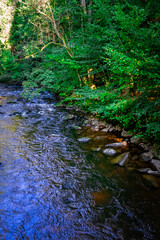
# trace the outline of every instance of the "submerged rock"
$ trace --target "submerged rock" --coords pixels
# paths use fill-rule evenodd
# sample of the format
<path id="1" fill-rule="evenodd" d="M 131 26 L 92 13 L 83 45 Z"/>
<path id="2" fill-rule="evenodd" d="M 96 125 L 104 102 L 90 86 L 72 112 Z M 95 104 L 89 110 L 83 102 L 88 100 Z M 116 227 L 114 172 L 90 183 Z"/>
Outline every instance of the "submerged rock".
<path id="1" fill-rule="evenodd" d="M 92 129 L 90 130 L 95 131 L 99 131 L 100 130 L 99 126 L 94 126 L 90 128 Z"/>
<path id="2" fill-rule="evenodd" d="M 94 199 L 95 204 L 98 205 L 100 205 L 107 204 L 105 203 L 111 200 L 111 195 L 108 191 L 104 190 L 100 191 L 102 192 L 92 192 L 92 195 Z"/>
<path id="3" fill-rule="evenodd" d="M 146 181 L 151 187 L 158 188 L 159 187 L 158 182 L 158 178 L 156 176 L 150 175 L 143 175 L 143 177 Z"/>
<path id="4" fill-rule="evenodd" d="M 91 151 L 96 152 L 100 151 L 102 149 L 99 147 L 97 148 L 92 148 Z"/>
<path id="5" fill-rule="evenodd" d="M 160 171 L 160 160 L 152 159 L 151 162 L 154 166 L 159 173 Z"/>
<path id="6" fill-rule="evenodd" d="M 149 173 L 147 172 L 152 170 L 149 168 L 140 168 L 142 169 L 137 169 L 138 172 L 143 173 Z"/>
<path id="7" fill-rule="evenodd" d="M 116 157 L 111 160 L 111 163 L 114 164 L 120 164 L 118 165 L 123 166 L 128 162 L 129 158 L 129 152 L 124 152 L 126 153 L 123 153 Z"/>
<path id="8" fill-rule="evenodd" d="M 160 172 L 158 171 L 154 171 L 150 170 L 149 169 L 148 174 L 156 176 L 160 176 Z"/>
<path id="9" fill-rule="evenodd" d="M 127 142 L 125 141 L 121 142 L 118 142 L 105 145 L 107 147 L 118 147 L 127 146 Z"/>
<path id="10" fill-rule="evenodd" d="M 92 139 L 88 137 L 81 137 L 83 138 L 79 138 L 78 141 L 81 142 L 88 142 Z"/>
<path id="11" fill-rule="evenodd" d="M 103 153 L 108 156 L 113 156 L 117 153 L 116 152 L 114 149 L 108 148 L 104 150 Z"/>
<path id="12" fill-rule="evenodd" d="M 152 153 L 150 152 L 146 152 L 148 153 L 142 153 L 141 156 L 143 160 L 147 162 L 148 161 L 149 161 L 154 157 Z"/>
<path id="13" fill-rule="evenodd" d="M 133 161 L 137 160 L 139 157 L 138 155 L 134 155 L 132 158 Z"/>
<path id="14" fill-rule="evenodd" d="M 103 132 L 109 132 L 110 127 L 108 127 L 101 130 Z"/>
<path id="15" fill-rule="evenodd" d="M 140 143 L 139 146 L 143 148 L 145 151 L 149 151 L 151 147 L 151 144 L 150 143 L 144 144 L 146 143 Z"/>
<path id="16" fill-rule="evenodd" d="M 109 132 L 114 132 L 115 131 L 115 127 L 112 126 L 109 130 Z"/>

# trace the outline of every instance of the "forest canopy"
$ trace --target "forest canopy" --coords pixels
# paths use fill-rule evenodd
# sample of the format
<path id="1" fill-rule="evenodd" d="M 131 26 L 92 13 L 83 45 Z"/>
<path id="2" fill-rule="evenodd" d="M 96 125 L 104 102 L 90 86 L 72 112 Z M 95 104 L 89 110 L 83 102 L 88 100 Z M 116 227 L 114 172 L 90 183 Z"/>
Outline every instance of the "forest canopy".
<path id="1" fill-rule="evenodd" d="M 49 91 L 58 94 L 63 100 L 64 104 L 71 104 L 84 109 L 114 124 L 119 124 L 126 129 L 129 129 L 141 136 L 152 139 L 154 141 L 160 140 L 160 100 L 160 57 L 159 53 L 160 43 L 160 4 L 155 0 L 57 0 L 2 0 L 0 6 L 0 82 L 13 83 L 18 83 L 23 85 L 23 94 L 27 97 L 31 97 L 42 91 Z"/>

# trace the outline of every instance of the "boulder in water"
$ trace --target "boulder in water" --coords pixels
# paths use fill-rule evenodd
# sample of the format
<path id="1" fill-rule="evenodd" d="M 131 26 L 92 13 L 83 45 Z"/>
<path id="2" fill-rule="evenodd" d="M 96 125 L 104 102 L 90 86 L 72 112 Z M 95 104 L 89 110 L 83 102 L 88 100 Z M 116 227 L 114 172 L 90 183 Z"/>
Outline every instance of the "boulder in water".
<path id="1" fill-rule="evenodd" d="M 156 171 L 149 170 L 148 173 L 148 174 L 160 177 L 160 172 Z"/>
<path id="2" fill-rule="evenodd" d="M 108 148 L 104 150 L 103 153 L 108 156 L 113 156 L 117 153 L 116 152 L 114 149 Z"/>
<path id="3" fill-rule="evenodd" d="M 127 146 L 127 142 L 125 141 L 121 142 L 118 142 L 105 145 L 107 147 L 120 147 Z"/>
<path id="4" fill-rule="evenodd" d="M 159 187 L 158 182 L 158 178 L 156 176 L 150 175 L 143 175 L 143 179 L 147 181 L 145 182 L 151 187 L 158 188 Z"/>
<path id="5" fill-rule="evenodd" d="M 149 161 L 153 158 L 153 154 L 151 152 L 147 152 L 142 154 L 141 155 L 142 159 L 147 162 L 148 161 Z"/>
<path id="6" fill-rule="evenodd" d="M 98 148 L 94 148 L 90 149 L 94 152 L 97 152 L 101 150 L 101 148 L 99 147 Z"/>
<path id="7" fill-rule="evenodd" d="M 154 159 L 152 159 L 151 162 L 154 166 L 159 173 L 160 171 L 160 160 Z"/>
<path id="8" fill-rule="evenodd" d="M 141 168 L 136 170 L 141 173 L 149 173 L 147 172 L 152 170 L 150 168 Z"/>
<path id="9" fill-rule="evenodd" d="M 99 126 L 95 126 L 91 127 L 91 130 L 94 131 L 99 131 L 100 127 L 99 129 Z"/>
<path id="10" fill-rule="evenodd" d="M 88 142 L 92 139 L 88 137 L 81 137 L 83 138 L 79 138 L 78 141 L 81 142 L 85 142 L 83 143 Z"/>
<path id="11" fill-rule="evenodd" d="M 111 160 L 111 163 L 114 164 L 120 164 L 118 165 L 123 166 L 128 162 L 129 158 L 129 152 L 124 152 L 126 153 L 123 153 L 116 157 Z"/>

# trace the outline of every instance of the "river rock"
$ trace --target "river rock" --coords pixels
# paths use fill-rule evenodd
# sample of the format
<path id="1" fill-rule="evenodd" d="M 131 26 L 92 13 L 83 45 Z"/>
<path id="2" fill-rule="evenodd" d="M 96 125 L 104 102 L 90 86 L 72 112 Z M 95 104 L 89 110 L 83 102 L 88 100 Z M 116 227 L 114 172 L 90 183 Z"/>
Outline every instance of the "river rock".
<path id="1" fill-rule="evenodd" d="M 105 128 L 111 128 L 113 126 L 111 124 L 107 123 L 105 123 Z"/>
<path id="2" fill-rule="evenodd" d="M 107 123 L 103 126 L 105 127 L 100 131 L 105 132 L 109 132 L 111 130 L 112 131 L 113 130 L 113 126 L 111 124 Z"/>
<path id="3" fill-rule="evenodd" d="M 160 159 L 160 144 L 155 143 L 150 149 L 150 151 L 156 158 Z"/>
<path id="4" fill-rule="evenodd" d="M 96 119 L 92 118 L 94 119 L 91 119 L 91 125 L 94 126 L 99 126 L 100 122 Z"/>
<path id="5" fill-rule="evenodd" d="M 118 142 L 105 145 L 107 147 L 120 147 L 127 146 L 127 142 L 125 141 L 121 142 Z"/>
<path id="6" fill-rule="evenodd" d="M 151 187 L 158 188 L 159 187 L 158 182 L 158 178 L 156 176 L 150 175 L 143 175 L 143 177 Z"/>
<path id="7" fill-rule="evenodd" d="M 111 160 L 111 163 L 114 164 L 120 164 L 118 165 L 123 166 L 128 162 L 129 158 L 129 152 L 124 152 L 126 153 L 123 153 L 116 157 Z"/>
<path id="8" fill-rule="evenodd" d="M 132 137 L 133 135 L 133 133 L 132 132 L 123 130 L 121 133 L 121 136 L 124 137 Z"/>
<path id="9" fill-rule="evenodd" d="M 154 166 L 159 173 L 160 171 L 160 160 L 154 159 L 152 159 L 151 162 Z"/>
<path id="10" fill-rule="evenodd" d="M 114 132 L 115 131 L 115 127 L 111 126 L 113 127 L 109 128 L 109 132 Z"/>
<path id="11" fill-rule="evenodd" d="M 146 151 L 150 151 L 151 145 L 150 143 L 145 143 L 147 144 L 143 143 L 138 144 Z"/>
<path id="12" fill-rule="evenodd" d="M 91 151 L 96 152 L 100 151 L 102 149 L 99 147 L 97 148 L 92 148 Z"/>
<path id="13" fill-rule="evenodd" d="M 116 125 L 115 127 L 115 131 L 117 131 L 121 132 L 122 130 L 122 128 L 120 126 Z"/>
<path id="14" fill-rule="evenodd" d="M 104 150 L 103 149 L 103 153 L 108 156 L 113 156 L 117 153 L 116 152 L 114 149 L 108 148 Z"/>
<path id="15" fill-rule="evenodd" d="M 156 171 L 149 170 L 148 173 L 148 174 L 160 177 L 160 172 Z"/>
<path id="16" fill-rule="evenodd" d="M 130 142 L 134 144 L 139 144 L 140 142 L 140 138 L 138 137 L 133 136 L 132 138 L 131 136 Z"/>
<path id="17" fill-rule="evenodd" d="M 81 137 L 83 138 L 79 138 L 78 141 L 81 142 L 85 142 L 83 143 L 88 142 L 92 139 L 88 137 Z"/>
<path id="18" fill-rule="evenodd" d="M 145 152 L 147 153 L 142 153 L 141 156 L 143 160 L 147 162 L 148 161 L 149 161 L 154 157 L 152 153 L 150 152 Z"/>
<path id="19" fill-rule="evenodd" d="M 99 126 L 95 126 L 91 127 L 91 130 L 94 131 L 99 131 L 100 127 L 99 129 Z"/>
<path id="20" fill-rule="evenodd" d="M 147 172 L 152 170 L 150 168 L 141 168 L 136 170 L 141 173 L 149 173 Z"/>
<path id="21" fill-rule="evenodd" d="M 132 160 L 134 161 L 138 159 L 140 157 L 138 155 L 134 155 L 133 157 L 132 155 Z"/>
<path id="22" fill-rule="evenodd" d="M 109 128 L 110 130 L 109 126 L 108 128 L 104 128 L 100 131 L 105 132 L 109 132 Z"/>

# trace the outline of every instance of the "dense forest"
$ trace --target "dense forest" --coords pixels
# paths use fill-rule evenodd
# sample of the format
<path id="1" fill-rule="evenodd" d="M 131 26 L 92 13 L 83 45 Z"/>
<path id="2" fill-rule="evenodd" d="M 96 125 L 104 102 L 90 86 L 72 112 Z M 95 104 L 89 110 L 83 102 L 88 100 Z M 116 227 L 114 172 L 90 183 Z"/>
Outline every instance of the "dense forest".
<path id="1" fill-rule="evenodd" d="M 0 82 L 5 83 L 14 83 L 23 85 L 23 95 L 30 98 L 42 91 L 48 91 L 58 94 L 61 98 L 63 103 L 74 105 L 91 113 L 116 125 L 119 124 L 125 129 L 134 131 L 138 135 L 156 141 L 160 140 L 160 124 L 159 120 L 160 114 L 160 57 L 159 53 L 160 43 L 160 3 L 154 0 L 58 0 L 2 0 L 0 4 Z"/>

